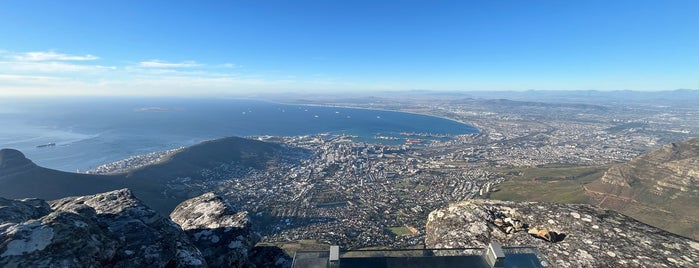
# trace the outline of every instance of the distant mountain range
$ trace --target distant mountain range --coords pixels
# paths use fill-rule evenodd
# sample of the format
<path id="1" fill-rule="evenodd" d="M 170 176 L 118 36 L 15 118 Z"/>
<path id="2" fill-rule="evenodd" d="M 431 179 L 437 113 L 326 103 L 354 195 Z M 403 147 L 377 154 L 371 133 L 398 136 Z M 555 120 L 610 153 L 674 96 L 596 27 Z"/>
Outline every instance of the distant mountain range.
<path id="1" fill-rule="evenodd" d="M 699 182 L 699 137 L 687 141 L 669 144 L 659 149 L 640 156 L 626 163 L 618 164 L 609 168 L 600 179 L 586 185 L 585 190 L 592 202 L 598 205 L 616 210 L 645 222 L 670 231 L 699 239 Z"/>
<path id="2" fill-rule="evenodd" d="M 661 105 L 671 104 L 675 106 L 680 105 L 689 105 L 694 106 L 699 100 L 699 89 L 682 89 L 659 91 L 615 90 L 608 91 L 592 90 L 538 90 L 533 89 L 521 91 L 445 91 L 423 90 L 388 91 L 376 92 L 369 96 L 364 93 L 348 93 L 331 95 L 291 93 L 285 94 L 261 95 L 260 97 L 287 103 L 324 103 L 328 102 L 359 103 L 386 102 L 397 99 L 423 99 L 427 98 L 434 99 L 506 99 L 518 101 L 556 102 L 569 103 L 616 103 L 620 102 L 629 103 L 649 103 Z"/>
<path id="3" fill-rule="evenodd" d="M 176 205 L 189 198 L 204 193 L 205 189 L 194 190 L 185 188 L 179 190 L 168 188 L 167 183 L 180 178 L 195 182 L 206 180 L 201 171 L 205 169 L 212 169 L 225 165 L 233 165 L 242 169 L 263 169 L 269 164 L 281 160 L 286 150 L 282 145 L 235 137 L 229 137 L 201 143 L 184 149 L 157 163 L 136 169 L 123 174 L 105 175 L 83 174 L 59 171 L 38 166 L 17 150 L 5 149 L 0 150 L 0 196 L 13 199 L 22 198 L 37 198 L 52 200 L 70 196 L 87 195 L 128 188 L 149 206 L 164 215 L 168 215 Z"/>

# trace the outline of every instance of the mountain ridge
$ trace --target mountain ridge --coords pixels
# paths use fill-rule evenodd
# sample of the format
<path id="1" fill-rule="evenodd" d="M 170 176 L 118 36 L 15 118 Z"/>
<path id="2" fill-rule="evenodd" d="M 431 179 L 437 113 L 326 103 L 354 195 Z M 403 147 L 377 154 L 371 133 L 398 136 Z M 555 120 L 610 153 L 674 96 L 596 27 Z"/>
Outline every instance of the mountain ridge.
<path id="1" fill-rule="evenodd" d="M 180 202 L 204 192 L 168 191 L 167 196 L 162 193 L 167 190 L 166 182 L 179 178 L 188 178 L 196 180 L 205 180 L 201 174 L 201 170 L 212 169 L 224 164 L 232 164 L 247 169 L 261 169 L 270 162 L 280 161 L 285 149 L 281 145 L 237 137 L 226 137 L 197 144 L 175 153 L 159 162 L 132 170 L 125 173 L 102 175 L 65 172 L 42 167 L 34 164 L 19 151 L 12 149 L 0 149 L 0 196 L 7 198 L 38 198 L 50 200 L 71 196 L 95 194 L 125 188 L 129 188 L 151 207 L 162 214 L 167 216 Z"/>
<path id="2" fill-rule="evenodd" d="M 665 229 L 699 239 L 699 209 L 695 208 L 699 201 L 699 138 L 694 138 L 689 140 L 666 145 L 661 148 L 642 155 L 627 162 L 614 165 L 609 168 L 600 179 L 587 184 L 584 188 L 586 193 L 595 204 L 616 210 L 633 217 Z"/>

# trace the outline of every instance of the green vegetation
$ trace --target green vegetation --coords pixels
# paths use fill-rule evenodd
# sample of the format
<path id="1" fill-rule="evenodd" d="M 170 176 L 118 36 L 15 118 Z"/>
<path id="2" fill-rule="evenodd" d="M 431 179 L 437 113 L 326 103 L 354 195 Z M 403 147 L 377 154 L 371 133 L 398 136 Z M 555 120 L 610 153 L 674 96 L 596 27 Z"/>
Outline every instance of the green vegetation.
<path id="1" fill-rule="evenodd" d="M 508 180 L 501 184 L 497 185 L 495 192 L 490 194 L 490 198 L 494 199 L 518 201 L 536 201 L 566 203 L 587 203 L 588 199 L 583 188 L 584 185 L 601 177 L 608 167 L 604 166 L 587 166 L 583 167 L 555 167 L 533 168 L 507 168 L 494 171 L 501 174 Z"/>
<path id="2" fill-rule="evenodd" d="M 429 190 L 429 186 L 424 185 L 422 184 L 418 184 L 415 188 L 416 191 L 424 191 Z"/>
<path id="3" fill-rule="evenodd" d="M 330 247 L 329 244 L 314 240 L 299 240 L 295 241 L 273 242 L 262 242 L 257 244 L 256 246 L 275 246 L 283 249 L 288 255 L 293 257 L 297 251 L 328 251 Z"/>
<path id="4" fill-rule="evenodd" d="M 607 129 L 607 131 L 614 132 L 619 132 L 630 129 L 635 128 L 641 128 L 649 126 L 645 123 L 641 122 L 630 122 L 628 123 L 622 124 L 611 127 Z"/>
<path id="5" fill-rule="evenodd" d="M 398 227 L 391 227 L 387 228 L 387 231 L 391 234 L 397 236 L 405 236 L 412 235 L 412 233 L 408 227 L 404 226 L 400 226 Z"/>

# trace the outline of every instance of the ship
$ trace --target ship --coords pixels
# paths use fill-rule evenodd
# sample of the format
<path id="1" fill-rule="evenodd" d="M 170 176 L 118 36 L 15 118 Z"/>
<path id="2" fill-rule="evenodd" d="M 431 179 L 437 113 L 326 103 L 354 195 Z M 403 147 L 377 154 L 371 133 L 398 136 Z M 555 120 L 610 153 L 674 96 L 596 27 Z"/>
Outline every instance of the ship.
<path id="1" fill-rule="evenodd" d="M 423 140 L 419 139 L 406 139 L 406 144 L 419 144 L 423 143 Z"/>
<path id="2" fill-rule="evenodd" d="M 38 148 L 42 148 L 56 146 L 56 143 L 52 143 L 54 142 L 51 143 L 43 144 L 35 146 Z"/>

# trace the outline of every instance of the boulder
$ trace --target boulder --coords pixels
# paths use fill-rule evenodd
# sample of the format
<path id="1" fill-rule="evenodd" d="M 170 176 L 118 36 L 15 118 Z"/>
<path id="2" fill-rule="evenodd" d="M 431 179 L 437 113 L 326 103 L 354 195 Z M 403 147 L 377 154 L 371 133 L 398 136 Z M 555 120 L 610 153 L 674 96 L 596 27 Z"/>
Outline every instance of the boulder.
<path id="1" fill-rule="evenodd" d="M 192 241 L 201 251 L 208 264 L 212 267 L 256 267 L 248 260 L 249 252 L 260 239 L 259 235 L 253 231 L 251 221 L 246 212 L 234 212 L 224 199 L 213 193 L 207 193 L 200 196 L 184 201 L 170 214 L 170 218 L 182 228 Z"/>

